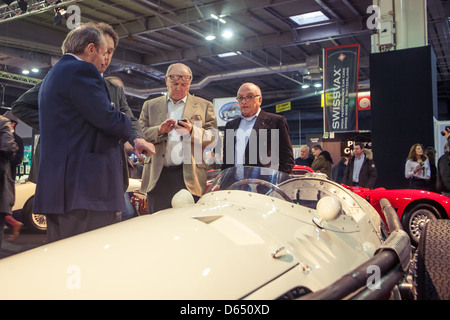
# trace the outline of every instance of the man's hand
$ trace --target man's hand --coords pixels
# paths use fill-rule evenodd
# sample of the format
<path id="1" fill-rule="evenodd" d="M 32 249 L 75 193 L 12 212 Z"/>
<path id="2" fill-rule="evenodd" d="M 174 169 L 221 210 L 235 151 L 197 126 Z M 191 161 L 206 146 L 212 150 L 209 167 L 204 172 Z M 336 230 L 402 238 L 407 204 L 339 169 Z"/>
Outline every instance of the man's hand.
<path id="1" fill-rule="evenodd" d="M 161 123 L 161 124 L 158 131 L 158 134 L 163 134 L 168 133 L 173 130 L 176 124 L 176 120 L 172 119 L 168 119 Z"/>
<path id="2" fill-rule="evenodd" d="M 134 140 L 134 144 L 135 154 L 140 161 L 144 161 L 145 160 L 143 156 L 141 155 L 143 154 L 147 157 L 151 156 L 152 155 L 156 153 L 155 148 L 153 144 L 146 141 L 145 139 L 141 138 L 137 138 Z"/>
<path id="3" fill-rule="evenodd" d="M 187 121 L 180 120 L 176 123 L 175 128 L 177 132 L 181 135 L 185 135 L 190 133 L 192 130 L 193 125 L 191 124 L 189 120 L 185 119 Z"/>

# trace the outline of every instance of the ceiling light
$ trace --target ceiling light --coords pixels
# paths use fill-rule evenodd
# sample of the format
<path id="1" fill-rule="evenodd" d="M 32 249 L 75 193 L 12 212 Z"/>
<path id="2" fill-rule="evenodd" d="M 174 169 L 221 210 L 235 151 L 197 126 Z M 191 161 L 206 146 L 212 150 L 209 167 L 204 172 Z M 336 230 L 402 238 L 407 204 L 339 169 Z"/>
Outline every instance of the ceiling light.
<path id="1" fill-rule="evenodd" d="M 237 52 L 228 52 L 220 54 L 218 54 L 218 57 L 222 58 L 234 56 L 239 55 L 242 53 L 239 51 L 235 51 Z"/>
<path id="2" fill-rule="evenodd" d="M 204 38 L 208 41 L 211 41 L 215 39 L 217 37 L 211 34 L 209 35 L 208 35 Z"/>
<path id="3" fill-rule="evenodd" d="M 308 84 L 303 84 L 302 87 L 304 89 L 306 89 L 310 87 Z"/>
<path id="4" fill-rule="evenodd" d="M 224 30 L 222 34 L 222 38 L 223 37 L 227 39 L 229 39 L 233 36 L 233 32 L 232 31 L 227 29 L 228 30 Z"/>
<path id="5" fill-rule="evenodd" d="M 322 86 L 322 84 L 320 83 L 316 83 L 315 82 L 314 87 L 318 88 Z"/>
<path id="6" fill-rule="evenodd" d="M 39 71 L 39 69 L 37 68 L 33 68 L 30 70 L 34 73 L 38 73 Z"/>
<path id="7" fill-rule="evenodd" d="M 212 17 L 210 18 L 212 18 L 219 21 L 220 22 L 224 24 L 226 24 L 226 21 L 221 17 L 223 16 L 218 16 L 214 14 L 209 15 Z"/>
<path id="8" fill-rule="evenodd" d="M 316 12 L 312 12 L 298 15 L 289 17 L 289 18 L 300 26 L 310 24 L 326 21 L 327 21 L 331 20 L 320 11 L 314 11 Z"/>
<path id="9" fill-rule="evenodd" d="M 22 69 L 22 74 L 27 75 L 31 72 L 30 71 L 26 69 L 24 69 L 23 71 Z"/>

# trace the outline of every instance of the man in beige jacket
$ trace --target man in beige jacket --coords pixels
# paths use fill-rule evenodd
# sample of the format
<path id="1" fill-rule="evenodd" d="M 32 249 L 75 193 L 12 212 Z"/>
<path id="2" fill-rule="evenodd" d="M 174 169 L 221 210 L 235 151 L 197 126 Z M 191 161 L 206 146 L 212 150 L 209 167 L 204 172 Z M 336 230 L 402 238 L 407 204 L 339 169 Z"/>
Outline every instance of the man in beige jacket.
<path id="1" fill-rule="evenodd" d="M 141 192 L 147 193 L 149 214 L 171 207 L 171 200 L 174 194 L 184 188 L 188 190 L 198 199 L 206 190 L 206 166 L 203 152 L 206 147 L 211 148 L 216 144 L 218 135 L 215 111 L 212 103 L 207 100 L 188 94 L 192 80 L 192 72 L 188 66 L 180 63 L 176 63 L 169 66 L 165 78 L 167 89 L 167 95 L 146 101 L 143 106 L 139 121 L 143 129 L 145 139 L 155 145 L 156 153 L 145 160 L 143 170 Z"/>

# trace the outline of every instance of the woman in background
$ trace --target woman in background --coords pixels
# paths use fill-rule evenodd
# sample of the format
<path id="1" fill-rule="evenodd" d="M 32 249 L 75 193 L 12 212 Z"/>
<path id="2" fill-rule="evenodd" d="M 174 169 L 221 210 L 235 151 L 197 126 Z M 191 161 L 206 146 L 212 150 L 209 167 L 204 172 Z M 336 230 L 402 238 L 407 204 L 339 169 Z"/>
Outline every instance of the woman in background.
<path id="1" fill-rule="evenodd" d="M 431 187 L 430 178 L 431 176 L 430 163 L 428 159 L 424 154 L 424 149 L 422 144 L 416 143 L 411 147 L 405 166 L 405 176 L 409 181 L 409 188 L 413 189 L 417 189 L 431 191 Z"/>

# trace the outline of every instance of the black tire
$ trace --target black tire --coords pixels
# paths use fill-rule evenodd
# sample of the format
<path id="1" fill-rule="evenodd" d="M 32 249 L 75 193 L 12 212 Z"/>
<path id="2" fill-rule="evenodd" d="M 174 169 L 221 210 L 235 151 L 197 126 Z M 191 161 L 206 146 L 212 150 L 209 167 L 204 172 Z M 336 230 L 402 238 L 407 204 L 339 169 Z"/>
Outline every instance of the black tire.
<path id="1" fill-rule="evenodd" d="M 45 215 L 39 214 L 34 214 L 32 211 L 34 196 L 31 196 L 26 202 L 22 210 L 23 216 L 23 221 L 26 226 L 35 232 L 44 233 L 46 232 L 47 228 L 46 218 Z"/>
<path id="2" fill-rule="evenodd" d="M 416 270 L 415 278 L 418 300 L 450 300 L 450 278 L 448 275 L 448 267 L 450 264 L 450 220 L 439 219 L 439 220 L 431 221 L 427 223 L 420 238 L 419 245 L 417 252 Z"/>
<path id="3" fill-rule="evenodd" d="M 423 232 L 423 229 L 427 222 L 441 218 L 439 211 L 433 206 L 429 204 L 417 204 L 405 212 L 402 217 L 402 225 L 404 229 L 408 234 L 410 236 L 411 242 L 414 246 L 418 245 L 420 237 Z"/>

